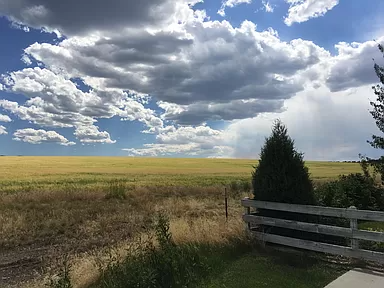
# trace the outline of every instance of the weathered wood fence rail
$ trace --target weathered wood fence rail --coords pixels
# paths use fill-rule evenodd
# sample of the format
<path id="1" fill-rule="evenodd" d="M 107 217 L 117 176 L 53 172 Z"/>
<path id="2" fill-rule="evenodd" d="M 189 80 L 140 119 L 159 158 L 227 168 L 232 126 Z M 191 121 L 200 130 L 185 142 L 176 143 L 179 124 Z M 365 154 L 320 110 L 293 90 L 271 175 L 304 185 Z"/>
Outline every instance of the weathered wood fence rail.
<path id="1" fill-rule="evenodd" d="M 250 231 L 255 238 L 267 242 L 315 251 L 355 258 L 378 262 L 384 265 L 384 253 L 369 250 L 359 249 L 359 240 L 365 240 L 379 242 L 384 242 L 384 233 L 358 229 L 358 224 L 357 220 L 364 220 L 384 222 L 384 212 L 363 210 L 358 210 L 354 207 L 346 208 L 338 208 L 291 204 L 257 201 L 246 198 L 241 201 L 243 207 L 245 207 L 245 211 L 243 218 L 246 224 L 246 229 Z M 272 226 L 285 228 L 316 233 L 343 237 L 351 239 L 351 247 L 312 241 L 293 238 L 260 232 L 253 229 L 251 224 Z M 284 211 L 315 215 L 350 219 L 350 228 L 289 220 L 259 216 L 251 212 L 251 208 Z"/>

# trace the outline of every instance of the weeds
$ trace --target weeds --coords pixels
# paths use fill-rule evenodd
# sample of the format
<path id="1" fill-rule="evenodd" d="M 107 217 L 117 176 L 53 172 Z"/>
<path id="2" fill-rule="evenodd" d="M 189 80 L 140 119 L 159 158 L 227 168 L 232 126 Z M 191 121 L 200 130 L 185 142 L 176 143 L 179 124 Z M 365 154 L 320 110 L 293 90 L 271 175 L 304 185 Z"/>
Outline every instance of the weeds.
<path id="1" fill-rule="evenodd" d="M 126 192 L 127 188 L 124 183 L 120 182 L 112 182 L 109 187 L 109 191 L 107 193 L 105 197 L 107 199 L 113 199 L 124 200 L 128 197 L 127 196 Z"/>
<path id="2" fill-rule="evenodd" d="M 72 284 L 71 283 L 70 273 L 72 265 L 70 263 L 68 255 L 64 255 L 63 262 L 59 269 L 59 271 L 57 275 L 51 278 L 49 282 L 46 286 L 50 288 L 73 288 Z"/>
<path id="3" fill-rule="evenodd" d="M 113 260 L 106 268 L 101 271 L 101 277 L 96 287 L 104 288 L 135 287 L 151 288 L 170 287 L 190 287 L 197 283 L 200 275 L 208 269 L 204 265 L 200 255 L 196 246 L 192 245 L 177 245 L 173 240 L 169 228 L 169 219 L 163 214 L 159 214 L 155 227 L 155 235 L 156 245 L 151 237 L 141 242 L 137 245 L 131 247 L 127 258 L 122 261 Z"/>

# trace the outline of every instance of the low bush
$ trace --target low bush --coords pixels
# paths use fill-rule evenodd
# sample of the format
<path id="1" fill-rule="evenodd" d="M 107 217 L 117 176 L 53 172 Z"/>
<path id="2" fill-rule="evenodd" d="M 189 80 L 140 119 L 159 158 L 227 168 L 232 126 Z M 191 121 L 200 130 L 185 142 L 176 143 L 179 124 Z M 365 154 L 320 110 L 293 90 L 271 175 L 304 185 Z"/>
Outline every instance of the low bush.
<path id="1" fill-rule="evenodd" d="M 315 191 L 317 199 L 319 205 L 332 207 L 347 208 L 354 205 L 357 209 L 368 210 L 384 210 L 384 196 L 383 189 L 375 184 L 374 179 L 360 173 L 353 173 L 355 174 L 344 175 L 340 176 L 338 180 L 332 181 L 319 186 Z"/>
<path id="2" fill-rule="evenodd" d="M 150 239 L 144 241 L 130 252 L 128 257 L 122 261 L 112 262 L 106 268 L 102 270 L 101 277 L 96 287 L 105 288 L 141 287 L 145 288 L 176 287 L 190 287 L 195 286 L 198 282 L 201 276 L 207 269 L 196 246 L 192 245 L 176 245 L 169 230 L 169 221 L 164 215 L 160 215 L 157 220 L 155 231 L 156 241 L 158 245 L 157 248 Z"/>
<path id="3" fill-rule="evenodd" d="M 321 185 L 315 189 L 315 194 L 317 199 L 318 205 L 330 207 L 345 208 L 354 206 L 358 209 L 365 210 L 384 210 L 384 196 L 383 189 L 375 184 L 374 179 L 363 166 L 363 173 L 356 173 L 339 176 L 339 179 Z M 322 217 L 319 216 L 318 223 L 329 225 L 345 227 L 349 227 L 349 220 L 340 218 Z M 343 245 L 348 245 L 348 239 L 340 237 L 322 235 L 322 240 L 329 243 Z M 381 247 L 376 247 L 375 244 L 368 241 L 360 241 L 362 247 L 366 249 L 378 250 Z"/>

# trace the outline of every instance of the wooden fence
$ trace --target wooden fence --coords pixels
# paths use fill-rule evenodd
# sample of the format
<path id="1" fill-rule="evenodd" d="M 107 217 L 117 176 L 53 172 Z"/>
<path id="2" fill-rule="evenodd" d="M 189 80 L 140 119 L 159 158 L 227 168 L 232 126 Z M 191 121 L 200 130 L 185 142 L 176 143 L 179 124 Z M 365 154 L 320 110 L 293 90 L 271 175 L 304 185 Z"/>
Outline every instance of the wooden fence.
<path id="1" fill-rule="evenodd" d="M 354 207 L 346 208 L 338 208 L 291 204 L 257 201 L 246 198 L 241 201 L 243 207 L 245 207 L 245 211 L 243 218 L 246 224 L 246 229 L 251 232 L 253 236 L 262 241 L 315 251 L 372 261 L 378 262 L 384 265 L 384 253 L 361 249 L 359 247 L 359 240 L 365 240 L 379 242 L 384 242 L 384 232 L 377 232 L 358 229 L 358 224 L 357 220 L 364 220 L 384 222 L 384 212 L 363 210 L 358 210 Z M 343 237 L 351 239 L 351 243 L 350 247 L 293 238 L 260 232 L 253 229 L 252 224 L 273 226 L 321 234 L 337 236 Z M 251 213 L 251 208 L 283 211 L 300 213 L 313 215 L 326 216 L 341 218 L 346 218 L 350 220 L 350 228 L 289 220 L 259 216 L 255 213 Z"/>

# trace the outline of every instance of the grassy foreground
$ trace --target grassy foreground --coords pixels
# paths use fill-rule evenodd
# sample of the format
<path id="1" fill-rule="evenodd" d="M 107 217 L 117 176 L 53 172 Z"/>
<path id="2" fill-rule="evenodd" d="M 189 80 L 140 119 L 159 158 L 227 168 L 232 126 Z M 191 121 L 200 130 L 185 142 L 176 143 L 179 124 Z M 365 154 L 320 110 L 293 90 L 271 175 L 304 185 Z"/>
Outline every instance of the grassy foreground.
<path id="1" fill-rule="evenodd" d="M 138 287 L 154 288 L 165 287 L 190 287 L 213 288 L 225 287 L 229 288 L 246 287 L 291 288 L 322 288 L 348 270 L 348 265 L 333 264 L 328 261 L 324 255 L 313 253 L 295 253 L 270 249 L 262 249 L 249 239 L 243 239 L 231 243 L 214 245 L 194 244 L 172 244 L 168 242 L 160 241 L 160 245 L 155 251 L 142 245 L 142 252 L 133 254 L 119 263 L 114 263 L 105 270 L 97 283 L 88 288 L 115 288 Z"/>
<path id="2" fill-rule="evenodd" d="M 230 193 L 228 223 L 224 217 L 223 185 L 235 180 L 250 180 L 253 165 L 258 163 L 254 160 L 201 159 L 178 159 L 106 157 L 0 157 L 0 287 L 6 287 L 16 283 L 16 287 L 23 287 L 20 282 L 26 282 L 25 287 L 43 287 L 41 280 L 50 273 L 51 268 L 55 270 L 56 260 L 66 254 L 70 255 L 73 268 L 71 275 L 75 287 L 85 287 L 97 279 L 99 272 L 93 263 L 107 261 L 110 250 L 119 251 L 118 257 L 125 258 L 126 248 L 138 235 L 142 235 L 151 223 L 153 214 L 157 211 L 165 211 L 170 218 L 171 231 L 176 242 L 181 244 L 190 242 L 213 245 L 226 245 L 230 239 L 242 237 L 243 225 L 241 220 L 242 208 L 238 200 L 247 193 Z M 307 162 L 314 181 L 333 179 L 339 175 L 360 171 L 359 164 L 318 162 Z M 241 261 L 252 262 L 248 256 L 241 260 L 231 260 L 228 264 L 234 272 Z M 213 279 L 207 287 L 223 287 L 218 280 Z M 227 279 L 223 275 L 216 279 Z"/>

